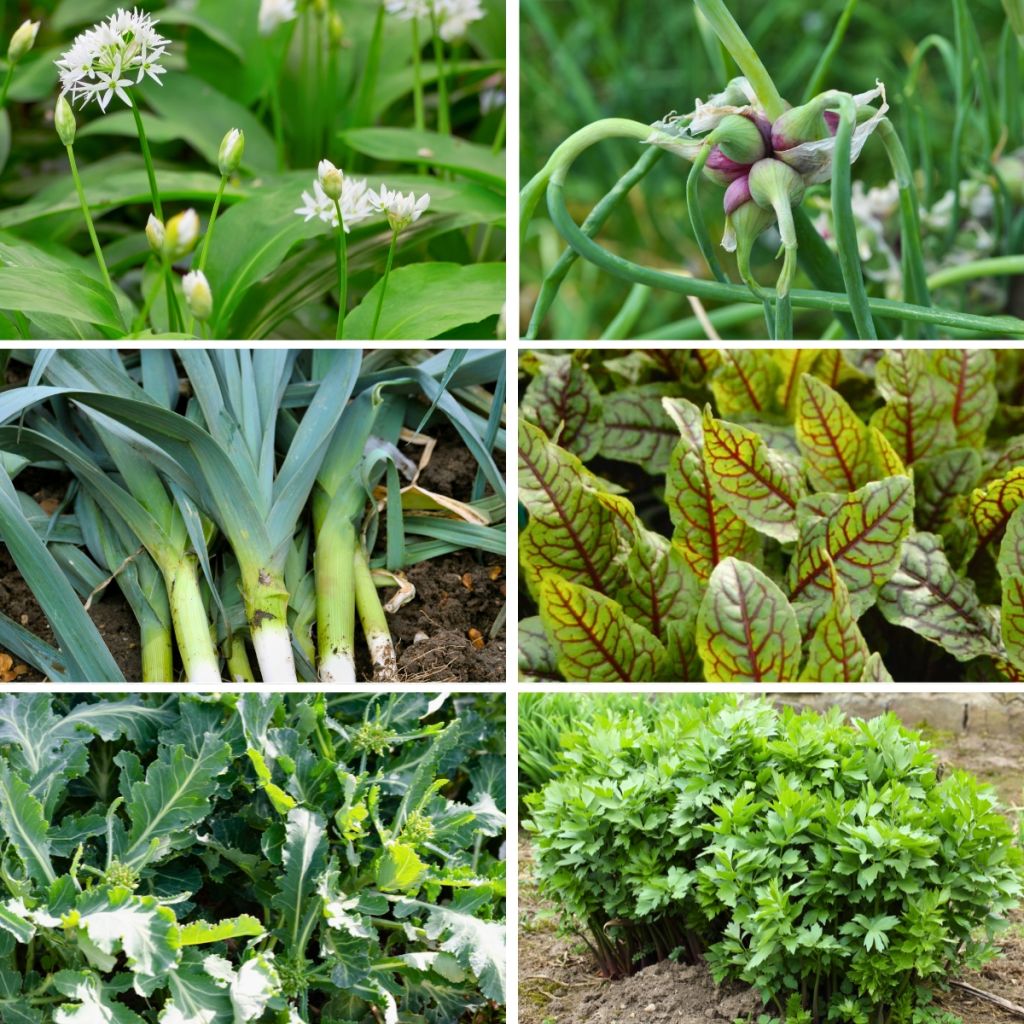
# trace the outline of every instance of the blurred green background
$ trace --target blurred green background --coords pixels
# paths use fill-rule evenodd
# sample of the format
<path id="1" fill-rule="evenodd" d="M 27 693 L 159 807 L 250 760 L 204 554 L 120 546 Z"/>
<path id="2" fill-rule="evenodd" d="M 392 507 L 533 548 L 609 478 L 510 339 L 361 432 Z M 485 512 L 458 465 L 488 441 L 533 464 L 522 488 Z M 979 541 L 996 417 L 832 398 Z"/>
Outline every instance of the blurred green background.
<path id="1" fill-rule="evenodd" d="M 698 30 L 692 2 L 640 4 L 616 0 L 521 0 L 521 183 L 530 180 L 564 138 L 593 120 L 614 115 L 652 123 L 674 110 L 683 113 L 724 86 Z M 954 43 L 953 4 L 948 0 L 901 2 L 860 0 L 824 85 L 854 93 L 869 90 L 879 78 L 886 84 L 893 119 L 916 169 L 924 165 L 903 92 L 917 45 L 934 33 Z M 601 230 L 598 241 L 640 263 L 666 268 L 682 266 L 701 278 L 710 276 L 691 236 L 685 205 L 685 178 L 689 165 L 671 154 L 663 158 Z M 847 0 L 728 0 L 728 5 L 788 101 L 797 104 Z M 630 286 L 579 260 L 570 273 L 538 337 L 576 339 L 600 337 L 629 296 Z M 933 201 L 948 189 L 955 107 L 953 87 L 939 52 L 930 50 L 917 87 L 927 125 Z M 568 177 L 566 197 L 578 223 L 640 155 L 640 146 L 613 140 L 592 148 L 575 163 Z M 525 331 L 539 282 L 565 246 L 541 208 L 522 252 L 521 330 Z M 997 74 L 1006 20 L 1000 0 L 972 0 L 970 7 L 988 66 L 974 70 L 972 89 Z M 684 296 L 653 292 L 629 338 L 679 338 L 671 323 L 694 315 Z M 853 173 L 868 186 L 885 184 L 892 177 L 880 142 L 870 142 Z M 961 149 L 962 175 L 986 174 L 992 154 L 972 145 L 970 123 Z M 702 183 L 706 221 L 716 244 L 722 233 L 721 188 Z M 723 337 L 763 337 L 764 322 L 755 306 L 748 321 L 722 329 Z M 763 242 L 755 250 L 755 272 L 765 284 L 772 284 L 779 268 L 768 265 L 775 253 Z M 827 322 L 806 311 L 797 311 L 801 335 L 811 335 Z M 726 77 L 739 73 L 729 60 Z M 1008 138 L 1008 149 L 1022 141 Z"/>

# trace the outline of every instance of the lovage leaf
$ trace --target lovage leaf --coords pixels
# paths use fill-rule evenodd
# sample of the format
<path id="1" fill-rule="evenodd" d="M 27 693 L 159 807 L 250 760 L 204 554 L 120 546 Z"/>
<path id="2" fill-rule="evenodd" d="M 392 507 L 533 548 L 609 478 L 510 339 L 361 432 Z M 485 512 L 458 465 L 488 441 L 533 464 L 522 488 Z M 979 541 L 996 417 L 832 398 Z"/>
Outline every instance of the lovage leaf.
<path id="1" fill-rule="evenodd" d="M 796 516 L 797 503 L 806 493 L 799 471 L 791 462 L 767 446 L 759 435 L 748 429 L 716 419 L 707 408 L 703 418 L 705 458 L 708 475 L 716 494 L 751 526 L 783 542 L 796 540 L 798 535 Z"/>
<path id="2" fill-rule="evenodd" d="M 796 615 L 780 588 L 762 572 L 748 563 L 729 557 L 719 564 L 713 572 L 699 613 L 697 625 L 697 646 L 704 663 L 706 677 L 709 682 L 794 682 L 799 674 L 801 637 Z"/>
<path id="3" fill-rule="evenodd" d="M 906 627 L 934 642 L 961 661 L 984 655 L 998 657 L 1002 655 L 995 618 L 980 604 L 972 581 L 960 578 L 953 571 L 944 552 L 941 538 L 922 531 L 911 536 L 904 542 L 899 566 L 878 594 L 878 607 L 890 622 Z"/>
<path id="4" fill-rule="evenodd" d="M 838 392 L 813 376 L 805 373 L 800 381 L 795 424 L 797 441 L 805 458 L 810 482 L 818 490 L 849 492 L 855 490 L 871 479 L 870 451 L 867 428 Z"/>
<path id="5" fill-rule="evenodd" d="M 520 536 L 520 555 L 531 589 L 536 590 L 544 573 L 551 571 L 601 592 L 611 591 L 624 572 L 620 557 L 624 551 L 611 496 L 599 494 L 592 485 L 593 478 L 576 458 L 553 443 L 537 428 L 521 418 L 519 437 L 519 497 L 532 518 Z"/>
<path id="6" fill-rule="evenodd" d="M 825 517 L 808 519 L 801 526 L 799 541 L 789 569 L 790 598 L 812 605 L 811 619 L 815 621 L 832 599 L 829 561 L 849 591 L 854 614 L 858 618 L 874 601 L 877 588 L 889 578 L 899 561 L 901 544 L 912 526 L 913 508 L 913 485 L 908 477 L 899 476 L 871 482 L 845 498 Z"/>
<path id="7" fill-rule="evenodd" d="M 663 406 L 679 427 L 680 438 L 670 457 L 667 473 L 665 498 L 675 530 L 673 541 L 699 580 L 707 580 L 714 568 L 723 558 L 733 556 L 752 561 L 759 557 L 760 539 L 755 530 L 714 492 L 705 466 L 702 415 L 697 406 L 683 399 L 663 399 Z"/>
<path id="8" fill-rule="evenodd" d="M 873 414 L 871 421 L 890 441 L 902 460 L 908 465 L 929 454 L 936 454 L 956 444 L 956 431 L 950 417 L 953 403 L 952 390 L 944 379 L 930 373 L 926 356 L 920 350 L 886 350 L 876 369 L 876 384 L 887 404 Z"/>
<path id="9" fill-rule="evenodd" d="M 628 617 L 619 603 L 587 588 L 569 582 L 549 573 L 542 579 L 539 590 L 540 612 L 556 650 L 559 668 L 566 680 L 584 682 L 643 682 L 657 680 L 665 660 L 665 648 L 648 630 Z"/>
<path id="10" fill-rule="evenodd" d="M 997 411 L 998 395 L 995 384 L 996 360 L 993 350 L 982 348 L 942 350 L 935 353 L 933 361 L 937 374 L 948 383 L 952 391 L 951 420 L 956 433 L 956 444 L 964 446 L 982 446 L 986 439 L 988 428 Z"/>
<path id="11" fill-rule="evenodd" d="M 721 416 L 757 416 L 772 409 L 781 375 L 781 371 L 768 351 L 761 349 L 739 349 L 730 351 L 721 350 L 719 364 L 709 377 L 709 385 L 715 397 L 717 410 Z"/>
<path id="12" fill-rule="evenodd" d="M 970 518 L 977 532 L 979 547 L 983 547 L 999 537 L 1015 509 L 1024 503 L 1024 466 L 1019 466 L 1009 470 L 1005 475 L 972 492 L 970 499 Z"/>
<path id="13" fill-rule="evenodd" d="M 862 682 L 871 652 L 857 624 L 847 587 L 835 571 L 834 565 L 829 564 L 829 581 L 832 591 L 832 599 L 827 611 L 815 628 L 808 645 L 808 659 L 801 675 L 801 681 L 821 683 L 834 682 Z"/>
<path id="14" fill-rule="evenodd" d="M 543 431 L 549 438 L 555 439 L 560 447 L 584 460 L 592 458 L 598 453 L 604 429 L 602 419 L 602 397 L 588 374 L 575 356 L 558 354 L 540 357 L 538 370 L 523 395 L 520 407 L 520 414 Z"/>

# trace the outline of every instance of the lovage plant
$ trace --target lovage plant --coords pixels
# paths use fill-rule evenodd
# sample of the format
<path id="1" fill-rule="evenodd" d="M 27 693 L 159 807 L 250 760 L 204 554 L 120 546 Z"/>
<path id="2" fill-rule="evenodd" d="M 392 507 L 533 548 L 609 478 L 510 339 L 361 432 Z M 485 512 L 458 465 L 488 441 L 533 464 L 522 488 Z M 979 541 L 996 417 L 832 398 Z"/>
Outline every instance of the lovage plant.
<path id="1" fill-rule="evenodd" d="M 995 939 L 1024 890 L 1024 859 L 993 790 L 962 771 L 943 775 L 927 743 L 891 715 L 847 724 L 837 709 L 825 715 L 774 709 L 768 702 L 730 696 L 709 697 L 705 707 L 669 704 L 654 715 L 627 710 L 599 712 L 565 736 L 555 779 L 528 798 L 541 887 L 562 909 L 568 925 L 587 939 L 604 973 L 615 978 L 667 957 L 707 962 L 716 981 L 741 980 L 756 988 L 768 1011 L 763 1024 L 926 1024 L 951 1019 L 931 1009 L 932 994 L 959 970 L 979 966 L 999 954 Z"/>
<path id="2" fill-rule="evenodd" d="M 1018 96 L 1022 54 L 1008 26 L 1004 30 L 995 82 L 977 70 L 995 64 L 995 48 L 984 50 L 967 2 L 952 0 L 955 39 L 932 34 L 913 49 L 910 65 L 895 82 L 872 81 L 869 88 L 852 89 L 842 73 L 863 82 L 862 69 L 836 66 L 857 3 L 847 3 L 801 97 L 784 97 L 762 58 L 722 0 L 695 0 L 696 23 L 687 28 L 703 35 L 713 77 L 690 112 L 648 123 L 623 117 L 597 118 L 562 142 L 521 192 L 524 252 L 534 211 L 543 198 L 558 235 L 570 246 L 555 260 L 544 246 L 526 337 L 539 338 L 567 275 L 577 259 L 633 286 L 606 333 L 625 338 L 645 319 L 664 337 L 714 337 L 716 319 L 722 329 L 738 327 L 764 312 L 758 336 L 782 339 L 826 333 L 863 339 L 974 334 L 984 338 L 1024 336 L 1006 278 L 1020 274 L 1024 215 L 1013 193 L 1019 171 L 999 158 L 1022 142 Z M 921 206 L 930 206 L 940 177 L 919 98 L 930 50 L 941 52 L 954 94 L 957 115 L 947 178 L 952 210 L 936 263 L 926 261 L 921 235 Z M 889 294 L 879 293 L 863 266 L 875 253 L 863 254 L 853 203 L 852 165 L 870 147 L 877 147 L 895 198 L 893 234 L 898 255 Z M 662 204 L 633 199 L 641 218 L 654 222 L 606 247 L 594 237 L 666 151 L 687 160 L 684 215 L 691 227 L 688 239 L 666 224 Z M 646 150 L 578 225 L 566 203 L 570 169 L 591 146 L 609 139 L 626 140 Z M 990 251 L 970 250 L 951 268 L 965 195 L 982 178 L 997 198 L 998 239 Z M 645 313 L 659 291 L 689 298 L 697 319 L 664 326 Z M 959 296 L 963 286 L 980 278 L 994 284 L 999 298 L 992 316 L 965 310 Z M 706 223 L 706 189 L 716 187 L 717 221 L 724 221 L 720 245 Z M 828 233 L 818 231 L 804 208 L 805 200 L 828 205 Z M 681 248 L 667 254 L 667 267 L 638 258 L 653 246 L 661 255 L 670 237 Z M 805 316 L 806 328 L 793 322 L 794 310 L 824 312 L 824 317 Z M 543 40 L 551 44 L 551 25 L 533 13 Z M 735 253 L 735 281 L 719 253 Z M 781 263 L 775 271 L 759 269 L 777 251 Z M 923 166 L 915 169 L 909 156 L 919 150 Z M 618 45 L 605 37 L 601 54 Z M 645 47 L 631 62 L 647 60 Z M 893 63 L 887 55 L 878 75 Z"/>
<path id="3" fill-rule="evenodd" d="M 41 22 L 13 26 L 0 96 L 0 335 L 11 338 L 260 338 L 269 336 L 423 340 L 458 331 L 476 337 L 495 336 L 504 300 L 504 18 L 496 3 L 426 0 L 400 15 L 382 0 L 342 12 L 335 0 L 206 0 L 200 5 L 177 1 L 145 9 L 48 3 Z"/>
<path id="4" fill-rule="evenodd" d="M 831 351 L 750 349 L 617 353 L 526 353 L 519 446 L 520 498 L 528 517 L 520 535 L 520 559 L 527 595 L 538 613 L 520 624 L 520 666 L 524 676 L 575 681 L 850 682 L 1021 679 L 1024 671 L 1024 439 L 1019 433 L 1023 367 L 1017 353 L 968 350 Z"/>
<path id="5" fill-rule="evenodd" d="M 0 1017 L 13 1023 L 234 1024 L 241 1022 L 395 1024 L 402 1018 L 444 1022 L 502 1021 L 505 986 L 504 867 L 499 855 L 504 829 L 503 725 L 497 708 L 464 700 L 459 709 L 415 695 L 378 698 L 305 696 L 60 698 L 38 695 L 7 696 L 0 703 L 0 845 L 4 866 L 0 896 Z"/>

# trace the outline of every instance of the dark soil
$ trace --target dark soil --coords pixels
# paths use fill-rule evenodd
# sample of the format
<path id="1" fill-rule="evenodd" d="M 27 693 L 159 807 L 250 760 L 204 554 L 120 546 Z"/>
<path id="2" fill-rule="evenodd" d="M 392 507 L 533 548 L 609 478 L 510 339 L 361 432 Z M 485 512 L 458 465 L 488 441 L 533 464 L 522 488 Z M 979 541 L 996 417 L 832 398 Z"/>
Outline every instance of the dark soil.
<path id="1" fill-rule="evenodd" d="M 519 1024 L 710 1024 L 755 1019 L 761 1005 L 753 991 L 742 986 L 716 987 L 705 967 L 662 962 L 619 982 L 600 978 L 595 961 L 583 941 L 559 934 L 556 908 L 539 895 L 533 875 L 533 856 L 528 838 L 520 842 L 519 933 Z M 1008 807 L 1019 807 L 1024 776 L 1024 757 L 1019 743 L 969 734 L 936 742 L 943 762 L 971 771 L 996 787 Z M 965 972 L 959 980 L 1024 1007 L 1024 911 L 1023 907 L 1011 915 L 1011 927 L 998 939 L 1003 955 L 977 972 Z M 1023 1018 L 953 986 L 949 992 L 936 994 L 936 1004 L 960 1017 L 964 1024 L 1016 1024 Z"/>
<path id="2" fill-rule="evenodd" d="M 414 565 L 404 573 L 416 589 L 416 597 L 389 618 L 398 653 L 400 676 L 409 682 L 503 682 L 506 678 L 506 636 L 503 624 L 492 640 L 490 632 L 505 602 L 506 580 L 504 558 L 464 551 Z M 89 612 L 128 680 L 138 680 L 141 674 L 141 657 L 136 619 L 116 586 L 110 586 Z M 475 472 L 475 462 L 468 454 L 454 430 L 440 430 L 438 446 L 418 483 L 437 493 L 468 502 Z M 55 643 L 49 624 L 4 547 L 0 546 L 0 610 L 45 640 Z M 53 474 L 30 470 L 18 477 L 17 486 L 43 503 L 62 496 L 64 481 Z M 0 646 L 0 682 L 14 681 L 3 676 L 16 674 L 17 682 L 39 682 L 45 679 L 37 670 L 16 661 L 5 674 L 6 652 Z M 364 646 L 357 641 L 357 675 L 366 680 L 373 673 Z M 418 461 L 420 449 L 405 445 L 408 456 Z"/>

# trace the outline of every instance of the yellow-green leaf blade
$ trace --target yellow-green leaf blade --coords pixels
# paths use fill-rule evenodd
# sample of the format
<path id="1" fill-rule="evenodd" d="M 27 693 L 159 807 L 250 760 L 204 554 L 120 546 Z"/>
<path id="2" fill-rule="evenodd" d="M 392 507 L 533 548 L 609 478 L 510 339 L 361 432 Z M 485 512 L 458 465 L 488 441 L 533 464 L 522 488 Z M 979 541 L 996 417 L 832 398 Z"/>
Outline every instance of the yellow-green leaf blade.
<path id="1" fill-rule="evenodd" d="M 956 434 L 956 443 L 965 446 L 980 446 L 984 444 L 989 426 L 997 410 L 998 396 L 995 384 L 996 362 L 992 349 L 975 348 L 959 350 L 941 350 L 934 355 L 935 368 L 940 377 L 948 383 L 953 393 L 951 418 Z"/>
<path id="2" fill-rule="evenodd" d="M 704 664 L 706 679 L 710 682 L 794 682 L 799 675 L 801 637 L 796 615 L 780 588 L 755 566 L 729 557 L 719 564 L 713 572 L 699 613 L 697 625 L 697 647 Z"/>
<path id="3" fill-rule="evenodd" d="M 867 428 L 839 393 L 809 374 L 804 374 L 799 384 L 795 423 L 797 442 L 805 458 L 809 479 L 817 490 L 847 492 L 855 490 L 871 478 L 870 453 Z"/>

